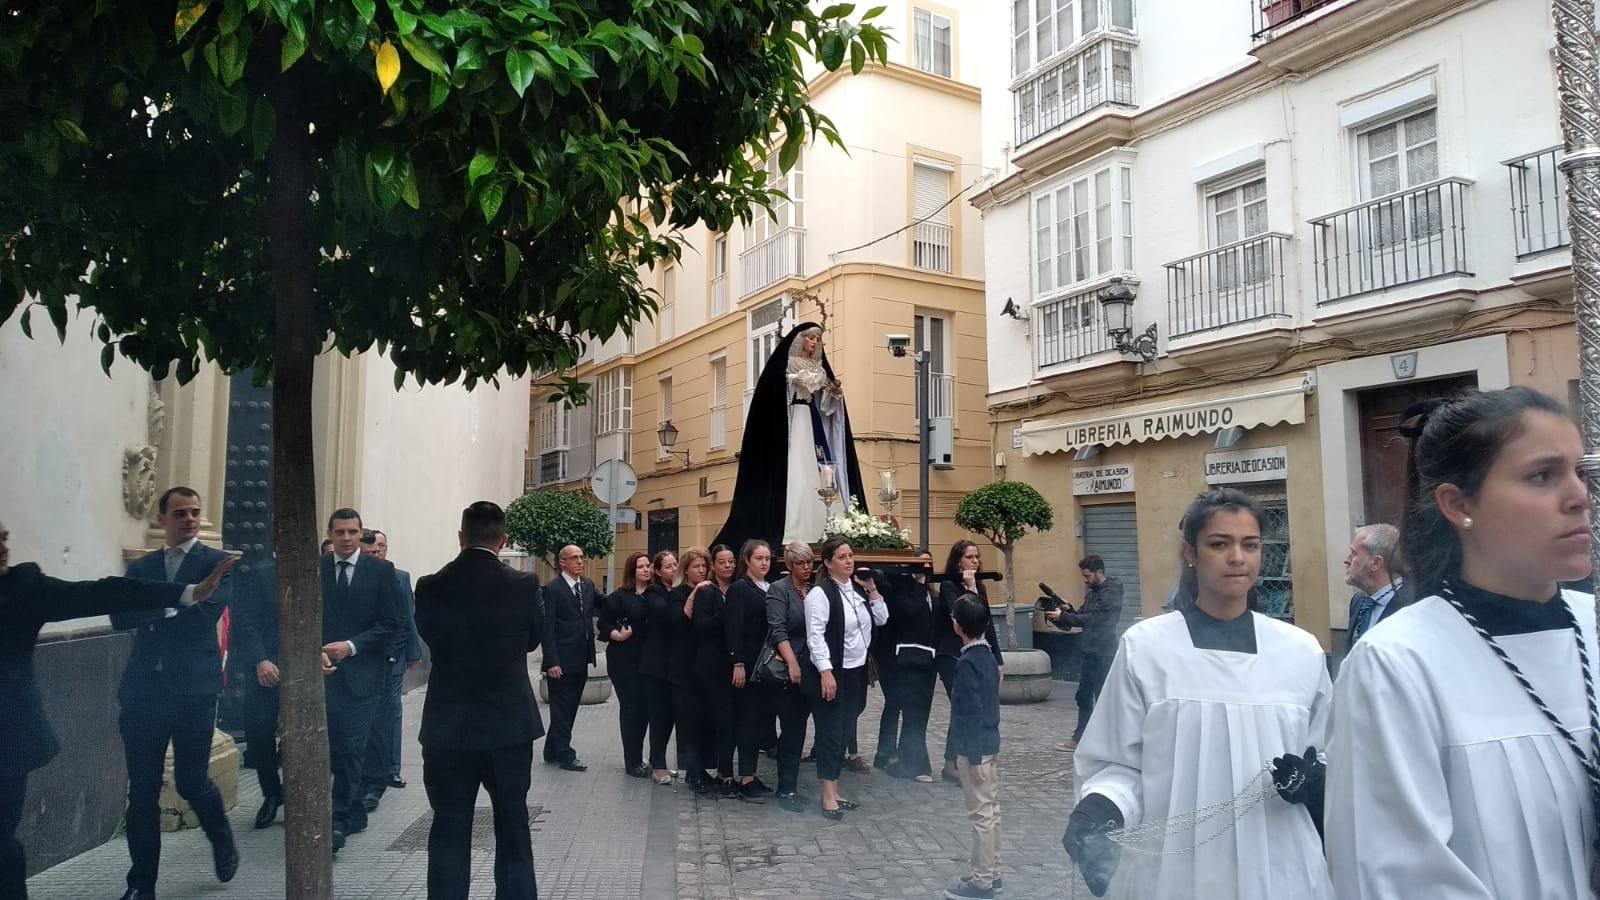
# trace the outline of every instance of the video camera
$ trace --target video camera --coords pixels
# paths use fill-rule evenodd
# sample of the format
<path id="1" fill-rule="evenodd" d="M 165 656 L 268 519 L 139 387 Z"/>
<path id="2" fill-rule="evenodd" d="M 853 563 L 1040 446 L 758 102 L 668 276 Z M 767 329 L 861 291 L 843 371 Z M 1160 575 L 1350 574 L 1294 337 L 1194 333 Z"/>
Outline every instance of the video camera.
<path id="1" fill-rule="evenodd" d="M 1043 595 L 1035 602 L 1038 609 L 1049 612 L 1068 607 L 1068 603 L 1058 596 L 1047 584 L 1040 582 L 1037 586 Z"/>

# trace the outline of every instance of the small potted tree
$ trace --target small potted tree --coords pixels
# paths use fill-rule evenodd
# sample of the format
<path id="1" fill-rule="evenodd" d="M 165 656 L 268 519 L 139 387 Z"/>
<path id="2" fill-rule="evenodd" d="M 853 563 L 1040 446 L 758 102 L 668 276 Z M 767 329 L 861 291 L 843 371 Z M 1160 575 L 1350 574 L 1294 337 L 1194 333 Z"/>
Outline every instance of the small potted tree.
<path id="1" fill-rule="evenodd" d="M 1053 514 L 1050 505 L 1033 487 L 1017 481 L 1001 481 L 986 485 L 968 494 L 958 506 L 954 520 L 957 526 L 983 536 L 999 550 L 1003 560 L 1006 595 L 1004 637 L 1007 676 L 1001 686 L 1001 701 L 1008 703 L 1036 702 L 1046 699 L 1051 691 L 1049 654 L 1031 648 L 1031 617 L 1027 620 L 1029 649 L 1022 649 L 1018 640 L 1014 568 L 1014 550 L 1016 542 L 1029 533 L 1048 531 L 1053 525 Z"/>
<path id="2" fill-rule="evenodd" d="M 561 548 L 571 544 L 579 547 L 590 560 L 611 553 L 614 546 L 614 533 L 605 513 L 577 492 L 543 491 L 522 495 L 506 508 L 506 532 L 512 546 L 542 561 L 552 570 L 557 569 L 556 560 Z M 596 663 L 591 666 L 581 703 L 586 704 L 604 703 L 611 696 L 612 688 L 606 676 L 604 655 L 597 655 Z M 538 685 L 541 698 L 548 703 L 548 688 L 542 673 Z"/>

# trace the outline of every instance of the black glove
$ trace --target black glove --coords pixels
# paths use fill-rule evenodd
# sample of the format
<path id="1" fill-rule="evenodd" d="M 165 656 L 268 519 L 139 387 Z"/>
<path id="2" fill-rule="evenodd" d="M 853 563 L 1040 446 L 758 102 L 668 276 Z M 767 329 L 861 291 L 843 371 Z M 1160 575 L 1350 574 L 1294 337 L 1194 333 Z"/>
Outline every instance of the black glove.
<path id="1" fill-rule="evenodd" d="M 1123 827 L 1124 819 L 1116 805 L 1103 795 L 1090 793 L 1081 800 L 1072 814 L 1062 839 L 1062 846 L 1078 867 L 1089 890 L 1097 897 L 1104 896 L 1116 871 L 1120 857 L 1120 847 L 1107 836 L 1107 832 Z"/>
<path id="2" fill-rule="evenodd" d="M 1288 754 L 1274 758 L 1272 773 L 1274 784 L 1281 798 L 1287 802 L 1306 806 L 1320 837 L 1323 831 L 1323 818 L 1326 766 L 1319 758 L 1315 747 L 1307 747 L 1303 756 Z"/>

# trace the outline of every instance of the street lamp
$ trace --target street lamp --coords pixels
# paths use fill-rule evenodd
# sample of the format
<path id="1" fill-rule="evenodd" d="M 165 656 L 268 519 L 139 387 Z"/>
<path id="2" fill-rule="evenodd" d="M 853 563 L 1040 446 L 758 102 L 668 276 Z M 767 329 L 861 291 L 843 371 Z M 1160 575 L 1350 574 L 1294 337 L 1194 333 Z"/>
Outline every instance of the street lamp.
<path id="1" fill-rule="evenodd" d="M 1118 277 L 1113 277 L 1109 284 L 1098 292 L 1097 297 L 1113 348 L 1124 354 L 1138 355 L 1145 363 L 1153 362 L 1158 352 L 1157 326 L 1152 322 L 1142 334 L 1131 341 L 1133 305 L 1136 294 Z"/>
<path id="2" fill-rule="evenodd" d="M 673 451 L 679 432 L 669 419 L 663 422 L 657 431 L 658 443 L 661 449 L 669 456 L 676 457 L 681 456 L 685 467 L 690 464 L 690 451 Z"/>

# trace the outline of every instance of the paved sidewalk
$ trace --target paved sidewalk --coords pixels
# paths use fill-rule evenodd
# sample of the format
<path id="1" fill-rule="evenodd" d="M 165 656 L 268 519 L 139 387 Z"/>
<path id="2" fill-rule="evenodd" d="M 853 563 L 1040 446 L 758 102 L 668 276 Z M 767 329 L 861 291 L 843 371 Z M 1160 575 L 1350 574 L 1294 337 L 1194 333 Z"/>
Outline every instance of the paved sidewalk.
<path id="1" fill-rule="evenodd" d="M 580 708 L 573 743 L 590 769 L 586 774 L 565 773 L 536 761 L 529 800 L 540 895 L 548 900 L 796 898 L 938 897 L 963 872 L 971 836 L 959 787 L 845 773 L 843 793 L 864 805 L 838 824 L 813 811 L 791 815 L 778 807 L 697 797 L 681 784 L 665 787 L 623 775 L 614 701 Z M 1050 702 L 1002 709 L 1001 803 L 1004 834 L 1000 867 L 1011 899 L 1071 897 L 1069 862 L 1058 845 L 1072 799 L 1071 756 L 1048 749 L 1073 728 L 1072 684 L 1057 682 Z M 420 750 L 415 740 L 425 688 L 405 697 L 405 789 L 388 791 L 367 832 L 352 837 L 333 865 L 338 898 L 425 898 L 426 836 L 431 817 L 422 784 Z M 208 843 L 198 829 L 164 835 L 159 895 L 165 898 L 283 898 L 283 834 L 281 824 L 259 832 L 251 826 L 260 799 L 253 773 L 244 772 L 237 806 L 230 813 L 243 860 L 238 876 L 227 886 L 215 882 Z M 129 855 L 121 837 L 29 879 L 32 900 L 116 898 L 122 893 Z M 492 834 L 486 794 L 480 797 L 475 839 L 473 897 L 493 897 Z M 877 737 L 881 694 L 874 689 L 860 723 L 860 744 L 869 759 Z M 930 725 L 930 752 L 938 764 L 948 705 L 938 691 Z M 813 765 L 802 763 L 801 793 L 818 796 Z M 774 762 L 763 757 L 760 777 L 775 785 Z"/>

